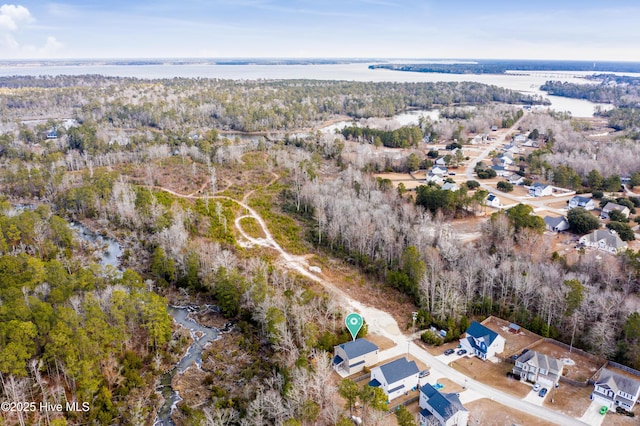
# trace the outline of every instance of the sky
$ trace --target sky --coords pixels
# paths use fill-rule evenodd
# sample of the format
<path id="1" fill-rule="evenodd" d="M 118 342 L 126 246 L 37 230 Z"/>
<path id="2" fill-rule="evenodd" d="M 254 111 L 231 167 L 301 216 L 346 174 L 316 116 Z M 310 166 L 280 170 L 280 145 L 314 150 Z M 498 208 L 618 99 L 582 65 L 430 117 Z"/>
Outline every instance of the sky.
<path id="1" fill-rule="evenodd" d="M 636 0 L 509 0 L 178 0 L 71 0 L 56 2 L 33 0 L 4 3 L 0 2 L 0 60 L 30 59 L 177 58 L 434 58 L 607 60 L 640 62 L 640 3 Z"/>

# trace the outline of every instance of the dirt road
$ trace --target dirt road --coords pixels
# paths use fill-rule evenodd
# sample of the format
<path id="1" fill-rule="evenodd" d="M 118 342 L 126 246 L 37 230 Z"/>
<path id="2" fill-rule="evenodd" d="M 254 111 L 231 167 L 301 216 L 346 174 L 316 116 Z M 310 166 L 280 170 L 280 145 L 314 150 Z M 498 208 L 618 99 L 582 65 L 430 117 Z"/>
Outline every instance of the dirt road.
<path id="1" fill-rule="evenodd" d="M 366 320 L 370 332 L 381 335 L 393 341 L 395 346 L 380 353 L 379 358 L 382 361 L 408 352 L 430 366 L 433 371 L 472 391 L 481 397 L 488 398 L 499 403 L 563 426 L 582 426 L 586 424 L 579 420 L 525 401 L 476 381 L 466 376 L 449 366 L 438 357 L 434 356 L 412 342 L 417 336 L 406 335 L 402 333 L 395 320 L 390 314 L 374 307 L 365 305 L 354 299 L 321 275 L 310 271 L 306 256 L 295 256 L 285 251 L 274 239 L 262 217 L 253 209 L 244 202 L 226 196 L 206 195 L 197 196 L 193 194 L 184 195 L 160 186 L 160 189 L 179 197 L 194 198 L 225 199 L 236 203 L 245 210 L 245 214 L 235 220 L 235 225 L 244 239 L 241 244 L 267 248 L 275 250 L 279 255 L 279 263 L 283 266 L 321 284 L 346 310 L 359 312 Z M 263 231 L 265 238 L 253 238 L 243 230 L 240 221 L 241 217 L 252 217 L 258 222 Z"/>

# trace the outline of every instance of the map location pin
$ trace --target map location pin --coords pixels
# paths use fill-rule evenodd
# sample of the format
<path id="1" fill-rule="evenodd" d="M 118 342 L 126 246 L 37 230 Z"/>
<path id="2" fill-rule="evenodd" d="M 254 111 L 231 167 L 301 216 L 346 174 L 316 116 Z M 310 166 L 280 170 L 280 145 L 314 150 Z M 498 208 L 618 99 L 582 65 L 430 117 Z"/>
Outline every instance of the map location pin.
<path id="1" fill-rule="evenodd" d="M 353 340 L 355 340 L 358 333 L 363 325 L 363 319 L 361 315 L 357 313 L 350 313 L 345 319 L 346 326 L 352 336 Z"/>

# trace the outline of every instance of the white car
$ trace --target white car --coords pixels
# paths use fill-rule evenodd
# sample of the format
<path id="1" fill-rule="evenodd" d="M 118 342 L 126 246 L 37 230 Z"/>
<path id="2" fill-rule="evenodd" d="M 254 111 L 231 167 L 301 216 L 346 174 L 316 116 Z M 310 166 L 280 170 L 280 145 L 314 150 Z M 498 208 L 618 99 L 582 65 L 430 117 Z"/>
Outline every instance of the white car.
<path id="1" fill-rule="evenodd" d="M 535 392 L 539 391 L 539 390 L 541 387 L 541 385 L 537 383 L 533 386 L 533 391 Z"/>

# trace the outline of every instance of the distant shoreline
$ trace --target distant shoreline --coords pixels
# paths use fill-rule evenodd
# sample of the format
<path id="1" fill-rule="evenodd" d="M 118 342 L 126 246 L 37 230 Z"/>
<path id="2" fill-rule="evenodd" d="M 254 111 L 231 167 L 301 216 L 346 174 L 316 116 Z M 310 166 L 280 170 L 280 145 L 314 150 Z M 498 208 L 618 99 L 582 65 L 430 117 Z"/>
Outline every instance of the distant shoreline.
<path id="1" fill-rule="evenodd" d="M 402 71 L 428 73 L 455 74 L 489 74 L 498 75 L 505 74 L 509 71 L 524 72 L 585 72 L 604 73 L 608 72 L 629 73 L 640 73 L 640 62 L 606 62 L 572 61 L 514 60 L 480 60 L 474 63 L 436 63 L 428 64 L 422 63 L 418 64 L 414 63 L 375 64 L 369 65 L 369 69 L 383 69 L 395 71 Z"/>
<path id="2" fill-rule="evenodd" d="M 17 60 L 0 60 L 0 66 L 20 68 L 85 66 L 187 66 L 191 65 L 236 66 L 328 65 L 351 64 L 369 64 L 368 68 L 429 73 L 456 74 L 504 74 L 508 71 L 520 71 L 524 72 L 543 71 L 616 72 L 640 73 L 640 62 L 592 61 L 527 60 L 444 59 L 396 59 L 374 58 L 177 58 L 121 59 L 69 59 L 31 60 L 25 59 Z"/>

